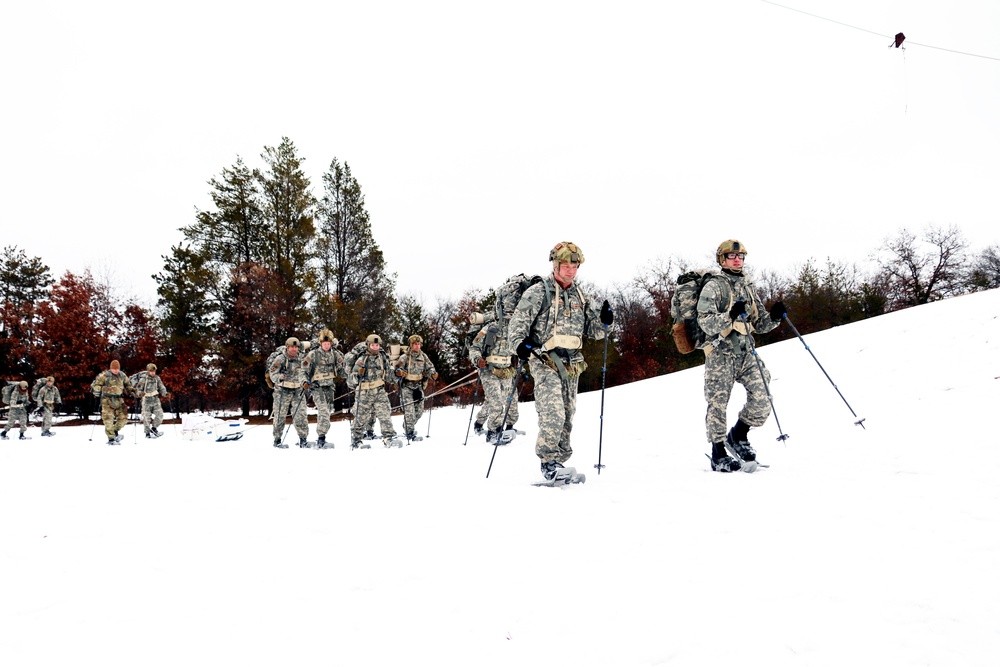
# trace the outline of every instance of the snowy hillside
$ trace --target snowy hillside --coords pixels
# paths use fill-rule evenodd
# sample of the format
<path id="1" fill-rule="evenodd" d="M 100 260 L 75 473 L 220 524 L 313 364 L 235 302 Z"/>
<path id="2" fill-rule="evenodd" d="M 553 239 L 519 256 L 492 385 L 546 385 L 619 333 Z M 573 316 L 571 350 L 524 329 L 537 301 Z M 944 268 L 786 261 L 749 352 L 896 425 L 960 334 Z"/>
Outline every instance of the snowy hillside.
<path id="1" fill-rule="evenodd" d="M 1000 290 L 916 308 L 805 337 L 811 348 L 865 424 L 862 429 L 797 338 L 759 349 L 772 373 L 776 410 L 789 439 L 781 444 L 773 418 L 750 438 L 770 470 L 726 475 L 707 471 L 701 368 L 606 391 L 601 474 L 597 475 L 600 393 L 581 395 L 574 431 L 574 466 L 588 474 L 587 484 L 560 489 L 531 487 L 540 474 L 532 446 L 536 429 L 533 404 L 524 404 L 520 425 L 528 434 L 498 451 L 489 479 L 485 475 L 494 449 L 472 435 L 464 448 L 469 409 L 434 409 L 428 439 L 401 450 L 349 451 L 346 422 L 333 426 L 334 451 L 272 449 L 269 427 L 252 428 L 240 442 L 185 441 L 173 425 L 160 440 L 148 441 L 128 427 L 123 447 L 109 447 L 87 427 L 59 428 L 57 437 L 0 443 L 0 664 L 7 665 L 652 665 L 995 665 L 1000 613 L 1000 504 L 993 413 L 1000 401 Z M 737 388 L 729 414 L 734 415 L 744 396 Z"/>

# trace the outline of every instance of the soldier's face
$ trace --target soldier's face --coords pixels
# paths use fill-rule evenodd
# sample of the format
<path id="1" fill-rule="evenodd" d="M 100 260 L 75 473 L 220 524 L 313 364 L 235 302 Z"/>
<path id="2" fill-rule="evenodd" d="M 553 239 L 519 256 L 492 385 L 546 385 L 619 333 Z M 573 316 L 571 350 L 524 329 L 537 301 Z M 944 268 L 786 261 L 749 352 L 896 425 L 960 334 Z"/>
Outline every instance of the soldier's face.
<path id="1" fill-rule="evenodd" d="M 373 343 L 369 344 L 369 350 L 372 352 L 378 352 L 380 349 L 380 344 L 378 343 Z"/>
<path id="2" fill-rule="evenodd" d="M 574 280 L 578 270 L 579 264 L 568 262 L 560 262 L 555 272 L 555 277 L 562 285 L 570 285 Z"/>
<path id="3" fill-rule="evenodd" d="M 411 350 L 415 352 L 419 352 L 421 348 L 421 343 L 417 342 L 415 342 L 410 345 Z"/>
<path id="4" fill-rule="evenodd" d="M 148 370 L 147 372 L 150 377 L 152 377 L 156 375 L 156 371 L 152 370 Z"/>
<path id="5" fill-rule="evenodd" d="M 288 357 L 292 358 L 296 358 L 298 353 L 298 347 L 294 346 L 290 346 L 286 348 L 286 353 Z"/>
<path id="6" fill-rule="evenodd" d="M 332 347 L 332 342 L 330 341 L 325 340 L 321 342 L 321 348 L 325 351 L 329 351 Z"/>
<path id="7" fill-rule="evenodd" d="M 725 257 L 723 267 L 736 271 L 740 271 L 744 265 L 744 261 L 742 253 L 728 253 Z"/>

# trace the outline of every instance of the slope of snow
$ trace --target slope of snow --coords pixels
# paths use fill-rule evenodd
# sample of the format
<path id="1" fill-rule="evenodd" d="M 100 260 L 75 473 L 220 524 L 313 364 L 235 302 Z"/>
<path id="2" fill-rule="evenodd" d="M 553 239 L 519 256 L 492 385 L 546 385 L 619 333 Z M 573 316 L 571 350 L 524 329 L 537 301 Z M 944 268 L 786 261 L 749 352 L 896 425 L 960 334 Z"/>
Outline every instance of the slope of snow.
<path id="1" fill-rule="evenodd" d="M 778 442 L 774 418 L 750 437 L 770 470 L 728 475 L 708 472 L 700 368 L 606 391 L 601 459 L 607 468 L 597 474 L 601 394 L 580 395 L 571 464 L 589 475 L 587 484 L 560 489 L 531 487 L 540 474 L 532 443 L 537 432 L 534 404 L 524 404 L 520 424 L 528 434 L 498 451 L 487 480 L 492 449 L 473 435 L 463 448 L 470 409 L 434 409 L 429 439 L 400 450 L 349 451 L 346 422 L 332 425 L 333 451 L 272 449 L 269 427 L 252 428 L 239 442 L 185 441 L 173 425 L 155 442 L 127 427 L 124 445 L 110 448 L 88 427 L 59 428 L 57 437 L 0 443 L 0 665 L 407 665 L 662 665 L 994 665 L 1000 614 L 1000 489 L 994 480 L 996 440 L 990 419 L 1000 397 L 999 290 L 924 306 L 807 336 L 806 341 L 864 423 L 863 430 L 798 339 L 761 348 L 786 442 Z M 744 395 L 738 388 L 729 409 L 732 422 Z"/>

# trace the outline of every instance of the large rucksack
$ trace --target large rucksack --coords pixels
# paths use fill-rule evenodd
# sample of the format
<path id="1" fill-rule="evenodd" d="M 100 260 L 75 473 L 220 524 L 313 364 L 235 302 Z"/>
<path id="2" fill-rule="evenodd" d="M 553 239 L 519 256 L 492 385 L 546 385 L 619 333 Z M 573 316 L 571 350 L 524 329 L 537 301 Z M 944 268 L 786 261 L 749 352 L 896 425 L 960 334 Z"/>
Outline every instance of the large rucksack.
<path id="1" fill-rule="evenodd" d="M 265 364 L 264 375 L 264 379 L 267 386 L 272 389 L 275 387 L 270 377 L 270 370 L 273 363 L 278 356 L 284 352 L 286 348 L 284 345 L 279 345 L 268 357 Z"/>
<path id="2" fill-rule="evenodd" d="M 670 314 L 673 322 L 672 329 L 672 334 L 676 347 L 681 354 L 688 354 L 697 349 L 703 349 L 707 343 L 707 336 L 698 324 L 698 317 L 697 308 L 700 295 L 705 285 L 714 277 L 720 275 L 713 270 L 688 271 L 677 278 L 677 287 L 671 300 Z"/>
<path id="3" fill-rule="evenodd" d="M 544 280 L 541 276 L 521 273 L 510 277 L 496 292 L 495 313 L 497 322 L 503 322 L 505 318 L 509 318 L 524 292 L 533 285 Z"/>
<path id="4" fill-rule="evenodd" d="M 4 405 L 10 405 L 13 397 L 13 393 L 20 383 L 16 381 L 7 381 L 2 390 L 2 401 Z"/>

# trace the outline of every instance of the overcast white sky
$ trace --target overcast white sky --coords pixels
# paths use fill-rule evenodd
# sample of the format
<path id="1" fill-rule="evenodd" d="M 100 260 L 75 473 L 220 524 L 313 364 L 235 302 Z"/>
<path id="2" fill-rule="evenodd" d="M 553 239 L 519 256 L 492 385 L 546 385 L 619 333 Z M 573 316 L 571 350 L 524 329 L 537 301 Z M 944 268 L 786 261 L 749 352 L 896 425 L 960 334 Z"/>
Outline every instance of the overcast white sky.
<path id="1" fill-rule="evenodd" d="M 594 283 L 626 282 L 656 257 L 707 258 L 720 240 L 737 236 L 750 248 L 750 265 L 786 272 L 809 256 L 859 262 L 898 228 L 957 224 L 977 250 L 1000 241 L 997 185 L 1000 181 L 1000 61 L 911 45 L 904 51 L 887 48 L 891 35 L 902 30 L 910 41 L 1000 59 L 1000 4 L 992 1 L 786 0 L 785 5 L 878 33 L 873 34 L 755 0 L 703 2 L 297 2 L 197 2 L 8 2 L 0 12 L 3 102 L 0 106 L 2 242 L 42 258 L 54 272 L 108 269 L 150 306 L 155 299 L 154 274 L 198 207 L 209 207 L 207 181 L 240 157 L 257 167 L 261 151 L 287 136 L 296 144 L 317 196 L 322 196 L 321 175 L 334 157 L 350 164 L 365 193 L 375 235 L 403 292 L 422 294 L 427 303 L 473 288 L 489 288 L 518 270 L 545 272 L 548 249 L 561 239 L 580 243 L 588 259 L 579 276 Z"/>

